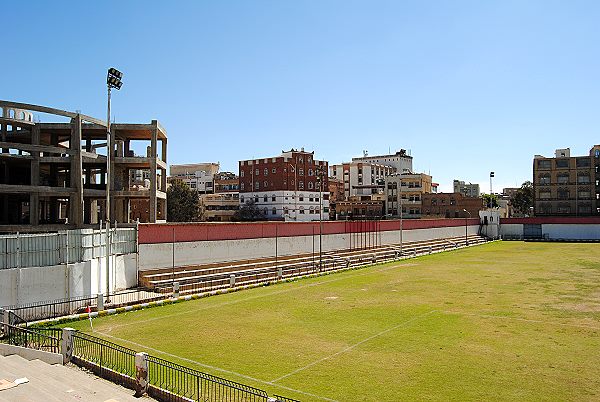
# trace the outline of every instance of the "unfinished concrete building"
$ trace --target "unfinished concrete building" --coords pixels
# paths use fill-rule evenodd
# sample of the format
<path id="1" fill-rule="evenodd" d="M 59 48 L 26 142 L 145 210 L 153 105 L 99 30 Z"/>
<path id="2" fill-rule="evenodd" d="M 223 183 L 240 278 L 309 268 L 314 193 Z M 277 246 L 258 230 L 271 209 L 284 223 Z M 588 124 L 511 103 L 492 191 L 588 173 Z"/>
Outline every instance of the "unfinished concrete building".
<path id="1" fill-rule="evenodd" d="M 106 219 L 106 180 L 110 182 L 110 220 L 123 224 L 134 223 L 132 205 L 146 204 L 149 212 L 147 222 L 158 222 L 166 219 L 167 137 L 164 128 L 155 120 L 148 124 L 111 124 L 111 140 L 110 177 L 107 177 L 107 141 L 106 122 L 77 112 L 70 112 L 47 107 L 6 101 L 0 101 L 0 128 L 1 132 L 0 153 L 0 232 L 52 230 L 93 226 Z M 132 171 L 147 172 L 148 179 L 142 184 L 132 179 Z M 40 113 L 60 122 L 41 122 L 35 117 Z"/>

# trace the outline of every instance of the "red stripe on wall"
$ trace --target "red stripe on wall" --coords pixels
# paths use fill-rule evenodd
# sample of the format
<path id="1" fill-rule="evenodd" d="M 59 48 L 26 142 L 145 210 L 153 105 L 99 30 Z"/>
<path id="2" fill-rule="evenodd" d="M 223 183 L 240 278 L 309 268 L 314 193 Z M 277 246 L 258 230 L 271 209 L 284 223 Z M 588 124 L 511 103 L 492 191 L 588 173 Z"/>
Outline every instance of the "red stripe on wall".
<path id="1" fill-rule="evenodd" d="M 232 240 L 260 238 L 308 236 L 319 233 L 320 227 L 319 222 L 254 222 L 250 223 L 178 223 L 156 224 L 139 224 L 138 240 L 139 244 L 149 244 L 178 242 Z M 388 220 L 386 221 L 326 221 L 322 223 L 322 234 L 337 234 L 400 230 L 400 220 Z M 426 229 L 440 227 L 452 227 L 468 225 L 479 225 L 479 219 L 466 219 L 434 219 L 404 220 L 402 226 L 404 230 L 419 229 Z"/>

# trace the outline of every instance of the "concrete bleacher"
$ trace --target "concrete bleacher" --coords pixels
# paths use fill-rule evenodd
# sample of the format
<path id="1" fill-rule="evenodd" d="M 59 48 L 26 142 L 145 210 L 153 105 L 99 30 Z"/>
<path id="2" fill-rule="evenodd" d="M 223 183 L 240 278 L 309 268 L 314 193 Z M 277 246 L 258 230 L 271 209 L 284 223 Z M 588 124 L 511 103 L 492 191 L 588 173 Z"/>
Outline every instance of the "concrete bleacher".
<path id="1" fill-rule="evenodd" d="M 324 272 L 401 259 L 484 243 L 488 239 L 477 235 L 472 235 L 441 239 L 410 242 L 359 249 L 347 250 L 341 250 L 321 253 L 321 264 L 319 264 L 319 253 L 290 256 L 266 258 L 253 261 L 241 261 L 148 270 L 140 272 L 140 285 L 148 288 L 152 288 L 164 292 L 171 292 L 173 283 L 177 282 L 180 287 L 180 293 L 185 294 L 278 280 L 320 272 Z"/>
<path id="2" fill-rule="evenodd" d="M 0 402 L 12 402 L 16 401 L 29 402 L 55 401 L 59 402 L 70 401 L 111 402 L 149 400 L 154 400 L 147 397 L 135 398 L 133 391 L 90 374 L 77 367 L 56 364 L 52 365 L 38 360 L 28 360 L 17 355 L 0 356 L 0 378 L 12 382 L 16 379 L 26 377 L 29 381 L 12 388 L 0 390 Z"/>

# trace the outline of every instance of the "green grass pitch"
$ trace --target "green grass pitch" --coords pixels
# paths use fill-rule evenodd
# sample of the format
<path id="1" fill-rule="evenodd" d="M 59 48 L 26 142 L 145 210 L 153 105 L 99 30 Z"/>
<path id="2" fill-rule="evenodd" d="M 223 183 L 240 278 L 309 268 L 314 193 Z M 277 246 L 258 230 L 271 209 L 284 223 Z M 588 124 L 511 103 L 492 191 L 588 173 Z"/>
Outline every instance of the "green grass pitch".
<path id="1" fill-rule="evenodd" d="M 95 335 L 203 371 L 303 401 L 501 400 L 514 401 L 532 400 L 581 401 L 600 400 L 600 244 L 495 242 L 486 245 L 324 276 L 95 319 L 94 324 Z M 81 321 L 67 325 L 89 332 L 89 322 Z"/>

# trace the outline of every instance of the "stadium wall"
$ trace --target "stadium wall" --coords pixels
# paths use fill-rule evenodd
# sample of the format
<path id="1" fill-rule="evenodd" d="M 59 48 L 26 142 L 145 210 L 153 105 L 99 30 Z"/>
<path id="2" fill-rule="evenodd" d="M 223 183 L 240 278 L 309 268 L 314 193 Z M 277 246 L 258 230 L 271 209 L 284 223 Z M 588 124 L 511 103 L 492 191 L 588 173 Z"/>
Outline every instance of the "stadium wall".
<path id="1" fill-rule="evenodd" d="M 319 234 L 320 226 L 318 222 L 287 223 L 281 222 L 266 222 L 262 223 L 214 223 L 152 224 L 139 226 L 139 269 L 165 268 L 173 266 L 182 266 L 275 257 L 276 253 L 280 256 L 307 254 L 319 251 Z M 389 244 L 398 244 L 400 240 L 400 221 L 379 221 L 355 222 L 338 221 L 323 223 L 322 247 L 324 252 Z M 405 242 L 464 236 L 466 222 L 468 234 L 477 234 L 479 226 L 479 219 L 434 219 L 432 220 L 404 220 L 402 235 Z"/>
<path id="2" fill-rule="evenodd" d="M 94 295 L 98 293 L 105 293 L 106 287 L 106 271 L 105 258 L 95 258 L 86 262 L 39 267 L 4 269 L 0 270 L 0 306 L 4 306 L 54 300 L 71 297 Z M 129 288 L 137 285 L 137 257 L 134 253 L 112 256 L 109 273 L 111 291 Z"/>
<path id="3" fill-rule="evenodd" d="M 553 240 L 600 240 L 600 217 L 534 217 L 532 218 L 502 218 L 500 221 L 500 232 L 503 237 L 523 237 L 526 225 L 540 225 L 542 237 Z"/>

